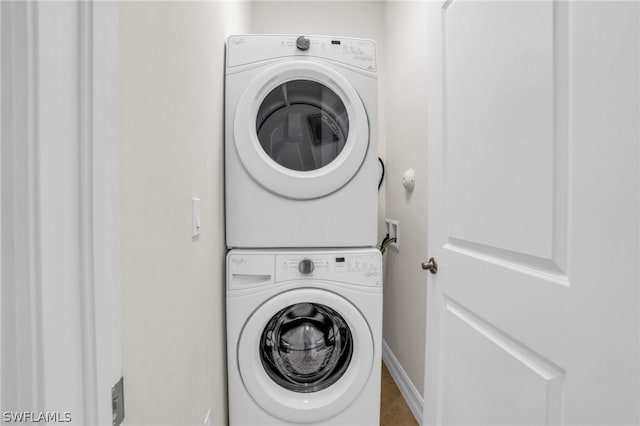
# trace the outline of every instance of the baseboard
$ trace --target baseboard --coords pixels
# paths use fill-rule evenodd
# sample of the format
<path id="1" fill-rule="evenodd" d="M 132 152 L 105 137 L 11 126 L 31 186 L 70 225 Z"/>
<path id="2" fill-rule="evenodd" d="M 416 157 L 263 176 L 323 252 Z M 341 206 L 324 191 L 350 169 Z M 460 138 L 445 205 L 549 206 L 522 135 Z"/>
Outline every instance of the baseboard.
<path id="1" fill-rule="evenodd" d="M 422 418 L 424 402 L 422 397 L 417 390 L 386 342 L 383 339 L 382 346 L 382 358 L 386 366 L 397 385 L 404 399 L 419 425 L 422 424 Z"/>

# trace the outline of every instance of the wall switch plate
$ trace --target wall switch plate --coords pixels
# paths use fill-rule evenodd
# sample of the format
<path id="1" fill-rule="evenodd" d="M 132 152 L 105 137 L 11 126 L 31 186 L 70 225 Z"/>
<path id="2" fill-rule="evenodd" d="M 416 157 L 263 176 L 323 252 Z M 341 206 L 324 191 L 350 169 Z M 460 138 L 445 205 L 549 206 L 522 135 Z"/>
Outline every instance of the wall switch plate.
<path id="1" fill-rule="evenodd" d="M 200 208 L 201 204 L 201 200 L 198 198 L 192 198 L 192 237 L 197 237 L 200 235 L 201 225 L 201 210 Z"/>
<path id="2" fill-rule="evenodd" d="M 397 250 L 399 250 L 399 221 L 391 219 L 385 218 L 385 224 L 386 234 L 388 234 L 390 238 L 396 238 L 395 242 L 391 243 L 389 246 L 393 247 Z"/>

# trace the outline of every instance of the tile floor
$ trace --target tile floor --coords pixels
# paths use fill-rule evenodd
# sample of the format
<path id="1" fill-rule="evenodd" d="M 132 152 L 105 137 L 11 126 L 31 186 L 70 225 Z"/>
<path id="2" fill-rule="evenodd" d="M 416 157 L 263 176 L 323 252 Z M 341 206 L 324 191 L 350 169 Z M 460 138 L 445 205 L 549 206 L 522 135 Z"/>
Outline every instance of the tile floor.
<path id="1" fill-rule="evenodd" d="M 380 422 L 381 426 L 419 426 L 402 396 L 397 386 L 383 362 L 382 366 L 381 387 L 381 405 Z"/>

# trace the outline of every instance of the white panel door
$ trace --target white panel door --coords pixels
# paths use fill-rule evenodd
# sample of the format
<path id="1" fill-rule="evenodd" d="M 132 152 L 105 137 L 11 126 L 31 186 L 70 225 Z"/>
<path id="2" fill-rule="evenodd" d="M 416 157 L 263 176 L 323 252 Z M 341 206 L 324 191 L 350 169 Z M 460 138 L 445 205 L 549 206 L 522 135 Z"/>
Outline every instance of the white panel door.
<path id="1" fill-rule="evenodd" d="M 506 425 L 533 424 L 639 424 L 640 374 L 639 327 L 640 135 L 640 11 L 639 2 L 461 1 L 431 2 L 428 17 L 428 48 L 429 250 L 440 266 L 437 275 L 428 274 L 425 394 L 424 424 Z"/>

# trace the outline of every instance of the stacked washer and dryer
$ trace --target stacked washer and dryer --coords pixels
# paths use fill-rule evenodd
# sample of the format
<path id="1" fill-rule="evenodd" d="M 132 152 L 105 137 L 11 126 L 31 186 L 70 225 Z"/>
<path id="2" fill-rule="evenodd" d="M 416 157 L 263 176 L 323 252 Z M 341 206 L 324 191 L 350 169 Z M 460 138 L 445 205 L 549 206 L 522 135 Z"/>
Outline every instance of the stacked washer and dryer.
<path id="1" fill-rule="evenodd" d="M 227 39 L 225 103 L 225 180 L 227 263 L 227 337 L 229 420 L 231 425 L 378 425 L 379 419 L 381 343 L 382 337 L 382 277 L 380 252 L 375 248 L 377 237 L 377 87 L 375 42 L 342 37 L 271 35 L 240 35 Z"/>

